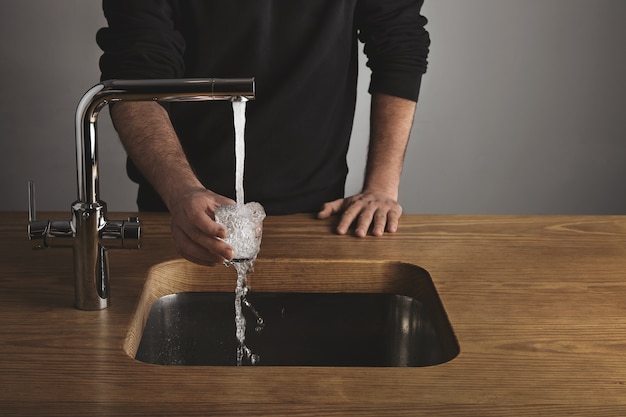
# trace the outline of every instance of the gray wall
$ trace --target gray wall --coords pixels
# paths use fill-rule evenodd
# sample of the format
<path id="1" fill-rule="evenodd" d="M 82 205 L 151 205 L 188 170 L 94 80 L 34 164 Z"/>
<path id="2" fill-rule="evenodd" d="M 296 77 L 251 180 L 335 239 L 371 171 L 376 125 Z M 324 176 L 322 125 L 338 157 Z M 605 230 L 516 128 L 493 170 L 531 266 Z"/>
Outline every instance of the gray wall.
<path id="1" fill-rule="evenodd" d="M 429 72 L 424 80 L 401 185 L 401 201 L 407 213 L 490 213 L 587 214 L 626 213 L 626 193 L 622 192 L 626 173 L 626 98 L 626 24 L 626 2 L 622 0 L 426 0 L 424 12 L 428 17 L 432 41 Z M 26 210 L 26 180 L 33 179 L 36 183 L 40 210 L 68 210 L 76 195 L 73 115 L 77 101 L 86 90 L 97 82 L 99 51 L 93 38 L 97 29 L 105 24 L 98 1 L 72 0 L 0 0 L 0 40 L 2 92 L 0 103 L 0 210 Z M 135 187 L 125 176 L 123 151 L 104 111 L 100 119 L 101 194 L 111 210 L 134 210 Z M 363 76 L 350 159 L 351 172 L 347 186 L 348 192 L 358 192 L 362 179 L 368 128 L 367 80 Z"/>

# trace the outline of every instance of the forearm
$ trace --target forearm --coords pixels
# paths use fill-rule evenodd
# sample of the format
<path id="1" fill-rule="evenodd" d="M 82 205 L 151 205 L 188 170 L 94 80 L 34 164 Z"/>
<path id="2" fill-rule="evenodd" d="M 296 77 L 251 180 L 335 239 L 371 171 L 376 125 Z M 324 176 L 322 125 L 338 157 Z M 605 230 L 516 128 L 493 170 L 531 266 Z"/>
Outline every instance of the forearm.
<path id="1" fill-rule="evenodd" d="M 233 203 L 232 200 L 205 189 L 192 170 L 165 109 L 155 102 L 121 102 L 112 107 L 111 113 L 114 124 L 121 140 L 129 156 L 140 171 L 160 195 L 168 208 L 172 218 L 172 235 L 176 246 L 180 254 L 190 261 L 206 265 L 213 265 L 233 258 L 233 249 L 222 240 L 226 235 L 226 229 L 214 221 L 214 212 L 220 205 Z"/>
<path id="2" fill-rule="evenodd" d="M 115 104 L 111 110 L 112 119 L 121 141 L 131 159 L 143 175 L 161 196 L 170 211 L 175 203 L 181 199 L 184 194 L 203 187 L 191 169 L 183 150 L 165 109 L 156 102 L 121 102 Z"/>
<path id="3" fill-rule="evenodd" d="M 370 125 L 370 140 L 363 191 L 383 194 L 394 200 L 398 200 L 398 191 L 405 154 L 415 113 L 416 103 L 410 100 L 383 94 L 372 94 Z"/>

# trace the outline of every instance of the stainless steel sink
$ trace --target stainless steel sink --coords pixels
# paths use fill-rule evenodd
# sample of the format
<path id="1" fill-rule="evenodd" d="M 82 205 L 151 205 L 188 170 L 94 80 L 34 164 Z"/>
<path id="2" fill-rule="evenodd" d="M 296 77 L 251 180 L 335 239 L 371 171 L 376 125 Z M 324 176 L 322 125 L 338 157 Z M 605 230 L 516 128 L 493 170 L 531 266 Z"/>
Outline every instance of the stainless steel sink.
<path id="1" fill-rule="evenodd" d="M 455 359 L 459 352 L 459 346 L 429 274 L 417 265 L 393 262 L 358 262 L 258 260 L 254 274 L 250 275 L 251 289 L 248 299 L 264 319 L 264 326 L 260 332 L 255 331 L 255 316 L 244 307 L 248 325 L 245 344 L 261 357 L 258 366 L 416 367 L 436 365 Z M 148 308 L 139 306 L 135 321 L 136 332 L 131 328 L 128 338 L 133 339 L 142 326 L 140 342 L 127 339 L 127 352 L 140 361 L 160 365 L 207 366 L 236 366 L 236 351 L 238 343 L 235 337 L 234 310 L 234 292 L 220 290 L 227 281 L 233 288 L 236 275 L 233 269 L 192 267 L 188 263 L 178 268 L 163 264 L 182 282 L 190 283 L 189 291 L 178 291 L 157 297 L 149 279 L 145 290 L 153 299 Z M 159 271 L 156 281 L 164 283 L 167 272 Z M 197 282 L 203 282 L 208 291 L 198 291 Z M 208 290 L 212 284 L 221 288 L 215 291 Z"/>

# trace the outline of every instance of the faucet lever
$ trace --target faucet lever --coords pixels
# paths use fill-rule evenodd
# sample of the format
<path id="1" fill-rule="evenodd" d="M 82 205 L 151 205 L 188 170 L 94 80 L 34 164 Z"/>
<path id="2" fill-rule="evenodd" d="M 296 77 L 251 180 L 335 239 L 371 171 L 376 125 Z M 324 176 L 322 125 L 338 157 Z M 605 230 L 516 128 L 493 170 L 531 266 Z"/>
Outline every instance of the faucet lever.
<path id="1" fill-rule="evenodd" d="M 108 248 L 139 249 L 141 245 L 140 243 L 141 237 L 141 223 L 138 217 L 133 216 L 124 221 L 107 220 L 100 232 L 100 241 Z"/>
<path id="2" fill-rule="evenodd" d="M 27 231 L 30 240 L 40 239 L 44 242 L 35 246 L 32 249 L 41 249 L 45 247 L 45 239 L 49 226 L 49 221 L 36 221 L 35 187 L 34 182 L 29 180 L 28 183 L 28 226 Z"/>
<path id="3" fill-rule="evenodd" d="M 28 218 L 29 222 L 35 221 L 36 214 L 35 195 L 35 188 L 33 180 L 29 180 L 28 183 Z"/>

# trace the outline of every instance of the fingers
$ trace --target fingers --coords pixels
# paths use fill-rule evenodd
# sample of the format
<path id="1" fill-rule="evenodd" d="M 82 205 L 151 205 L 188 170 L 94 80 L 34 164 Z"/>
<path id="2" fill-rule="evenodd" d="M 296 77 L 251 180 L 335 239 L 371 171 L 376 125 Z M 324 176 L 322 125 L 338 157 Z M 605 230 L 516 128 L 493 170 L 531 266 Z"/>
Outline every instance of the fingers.
<path id="1" fill-rule="evenodd" d="M 401 215 L 402 213 L 402 208 L 398 204 L 398 208 L 396 210 L 392 210 L 388 213 L 386 227 L 386 231 L 390 233 L 394 233 L 397 232 Z"/>
<path id="2" fill-rule="evenodd" d="M 367 236 L 369 230 L 371 230 L 371 235 L 376 236 L 382 236 L 385 232 L 394 233 L 397 231 L 401 210 L 400 206 L 392 207 L 385 205 L 380 207 L 369 207 L 360 213 L 356 223 L 355 236 L 359 237 L 363 237 Z"/>
<path id="3" fill-rule="evenodd" d="M 215 237 L 207 239 L 197 239 L 203 242 L 198 244 L 198 241 L 191 238 L 183 229 L 176 225 L 172 226 L 172 235 L 178 252 L 186 259 L 192 262 L 203 265 L 210 266 L 223 263 L 225 260 L 230 259 L 234 256 L 233 250 L 224 242 Z"/>
<path id="4" fill-rule="evenodd" d="M 208 192 L 192 193 L 177 205 L 172 212 L 172 235 L 178 252 L 186 259 L 202 265 L 214 265 L 232 259 L 234 255 L 233 249 L 221 239 L 226 237 L 226 229 L 214 221 L 214 211 L 220 204 L 229 202 L 228 198 L 223 201 L 214 198 L 218 195 Z"/>
<path id="5" fill-rule="evenodd" d="M 347 209 L 345 209 L 341 217 L 336 229 L 337 233 L 344 236 L 348 232 L 350 227 L 360 215 L 359 216 L 360 211 L 357 206 L 353 205 L 349 205 Z M 356 235 L 356 229 L 355 232 Z"/>

